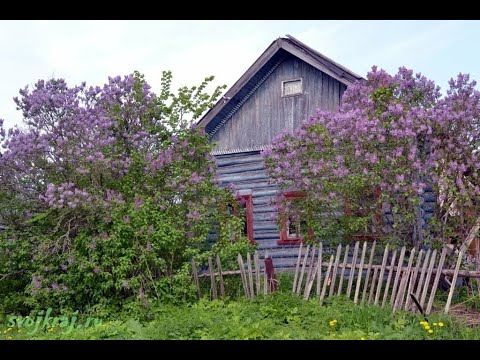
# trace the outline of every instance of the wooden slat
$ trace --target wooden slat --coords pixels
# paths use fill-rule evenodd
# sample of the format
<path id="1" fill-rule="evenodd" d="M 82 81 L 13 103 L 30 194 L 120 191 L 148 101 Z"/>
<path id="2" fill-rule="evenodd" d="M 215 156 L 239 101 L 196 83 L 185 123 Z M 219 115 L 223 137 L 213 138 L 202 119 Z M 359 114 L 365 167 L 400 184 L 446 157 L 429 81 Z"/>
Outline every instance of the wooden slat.
<path id="1" fill-rule="evenodd" d="M 431 251 L 432 250 L 428 249 L 425 255 L 425 257 L 424 261 L 420 275 L 419 281 L 418 281 L 416 289 L 415 294 L 416 299 L 418 300 L 421 294 L 421 290 L 423 287 L 423 283 L 425 276 L 426 271 L 430 257 Z M 413 309 L 414 312 L 417 310 Z"/>
<path id="2" fill-rule="evenodd" d="M 217 254 L 216 259 L 217 266 L 219 277 L 220 291 L 220 295 L 223 299 L 225 296 L 224 281 L 223 279 L 221 262 L 219 257 Z"/>
<path id="3" fill-rule="evenodd" d="M 199 299 L 201 298 L 201 289 L 199 283 L 198 271 L 195 260 L 193 258 L 192 260 L 192 271 L 195 285 L 197 290 L 197 294 Z"/>
<path id="4" fill-rule="evenodd" d="M 266 270 L 266 266 L 264 266 L 264 277 L 263 275 L 264 281 L 264 295 L 267 295 L 268 293 L 268 280 Z"/>
<path id="5" fill-rule="evenodd" d="M 251 259 L 251 257 L 250 253 L 247 253 L 247 263 L 248 279 L 250 295 L 250 298 L 252 298 L 252 300 L 255 296 L 254 290 L 253 275 Z"/>
<path id="6" fill-rule="evenodd" d="M 437 270 L 431 292 L 426 311 L 425 310 L 426 315 L 429 315 L 432 309 L 434 299 L 438 285 L 441 273 L 444 263 L 447 251 L 447 247 L 444 247 L 442 251 Z"/>
<path id="7" fill-rule="evenodd" d="M 337 272 L 341 254 L 342 245 L 340 243 L 337 248 L 334 264 L 332 275 L 331 279 L 332 278 L 329 291 L 329 296 L 331 296 L 334 294 L 334 290 L 336 281 Z"/>
<path id="8" fill-rule="evenodd" d="M 375 268 L 374 271 L 372 282 L 370 288 L 370 295 L 369 293 L 368 303 L 371 304 L 374 299 L 373 293 L 374 295 L 375 291 L 375 286 L 377 282 L 378 276 L 378 268 Z"/>
<path id="9" fill-rule="evenodd" d="M 304 294 L 304 298 L 308 300 L 307 293 L 309 290 L 308 291 L 308 286 L 312 277 L 312 273 L 314 270 L 316 264 L 315 260 L 316 250 L 316 246 L 313 246 L 312 248 L 308 271 L 306 280 L 305 281 Z"/>
<path id="10" fill-rule="evenodd" d="M 322 264 L 323 248 L 323 244 L 321 241 L 319 244 L 319 251 L 317 265 L 317 287 L 316 291 L 317 295 L 317 297 L 319 300 L 321 295 L 321 291 L 322 269 Z"/>
<path id="11" fill-rule="evenodd" d="M 320 305 L 324 304 L 323 303 L 323 300 L 326 293 L 326 289 L 328 284 L 328 279 L 329 279 L 333 263 L 334 257 L 335 256 L 331 255 L 327 270 L 323 285 L 323 286 L 320 299 Z"/>
<path id="12" fill-rule="evenodd" d="M 242 257 L 239 253 L 237 259 L 238 261 L 241 278 L 245 296 L 247 299 L 250 298 L 249 290 L 249 286 L 248 286 L 245 274 L 244 265 Z"/>
<path id="13" fill-rule="evenodd" d="M 255 271 L 256 289 L 256 293 L 258 296 L 261 292 L 260 272 L 260 266 L 259 255 L 257 251 L 254 254 L 254 261 Z"/>
<path id="14" fill-rule="evenodd" d="M 346 266 L 348 259 L 349 250 L 349 246 L 347 243 L 345 250 L 344 258 L 343 262 L 341 266 L 342 269 L 339 282 L 337 294 L 339 297 L 341 294 L 343 283 Z"/>
<path id="15" fill-rule="evenodd" d="M 382 262 L 382 267 L 381 267 L 376 291 L 374 303 L 376 305 L 378 305 L 379 300 L 384 276 L 386 265 L 388 258 L 388 243 L 385 248 L 383 257 Z"/>
<path id="16" fill-rule="evenodd" d="M 208 259 L 210 277 L 211 281 L 211 290 L 212 298 L 215 299 L 217 298 L 217 289 L 215 277 L 214 275 L 215 271 L 213 267 L 212 259 L 210 256 Z"/>
<path id="17" fill-rule="evenodd" d="M 397 309 L 401 309 L 402 308 L 403 300 L 406 288 L 408 284 L 408 280 L 409 280 L 412 267 L 414 258 L 415 258 L 416 249 L 414 248 L 413 248 L 410 253 L 409 259 L 408 262 L 407 269 L 404 273 L 398 290 L 397 296 L 394 303 L 393 312 L 396 312 Z"/>
<path id="18" fill-rule="evenodd" d="M 382 303 L 382 307 L 385 306 L 388 297 L 390 285 L 393 273 L 394 273 L 394 269 L 397 251 L 398 250 L 394 250 L 392 256 L 392 257 L 389 268 L 389 272 L 387 277 L 387 281 L 385 287 Z"/>
<path id="19" fill-rule="evenodd" d="M 312 275 L 308 284 L 306 284 L 306 292 L 304 296 L 305 301 L 306 300 L 309 298 L 313 285 L 317 272 L 318 263 L 314 265 L 316 266 L 315 267 L 313 271 Z"/>
<path id="20" fill-rule="evenodd" d="M 360 262 L 358 275 L 355 293 L 354 298 L 354 303 L 357 304 L 361 283 L 363 271 L 364 261 L 366 253 L 367 246 L 367 242 L 365 241 L 363 245 L 362 253 Z"/>
<path id="21" fill-rule="evenodd" d="M 406 248 L 404 245 L 401 250 L 398 262 L 395 278 L 393 284 L 392 293 L 390 303 L 393 307 L 396 296 L 397 290 L 399 283 L 400 276 L 402 272 L 404 256 L 405 254 Z"/>
<path id="22" fill-rule="evenodd" d="M 349 298 L 350 298 L 352 286 L 354 278 L 356 261 L 359 247 L 359 242 L 357 241 L 355 245 L 353 254 L 349 277 L 348 283 L 346 296 Z"/>
<path id="23" fill-rule="evenodd" d="M 419 302 L 420 302 L 420 306 L 423 308 L 430 284 L 430 281 L 435 262 L 437 253 L 437 252 L 436 248 L 432 253 L 429 267 L 426 276 L 425 281 Z"/>
<path id="24" fill-rule="evenodd" d="M 416 265 L 414 269 L 410 278 L 406 295 L 405 305 L 404 309 L 408 311 L 411 305 L 411 297 L 410 295 L 413 291 L 416 282 L 422 259 L 424 251 L 421 249 L 418 254 Z"/>
<path id="25" fill-rule="evenodd" d="M 292 292 L 295 293 L 296 291 L 296 287 L 300 265 L 301 258 L 302 254 L 303 243 L 300 243 L 296 266 L 294 278 Z"/>
<path id="26" fill-rule="evenodd" d="M 368 288 L 371 271 L 374 255 L 374 253 L 376 245 L 376 241 L 374 241 L 372 245 L 371 250 L 368 266 L 367 268 L 367 272 L 364 286 L 362 298 L 362 304 L 366 301 L 366 297 Z"/>
<path id="27" fill-rule="evenodd" d="M 296 294 L 300 294 L 300 292 L 303 280 L 305 270 L 309 253 L 310 247 L 310 245 L 307 245 L 306 251 L 304 257 L 303 262 L 297 284 Z"/>
<path id="28" fill-rule="evenodd" d="M 463 255 L 463 251 L 460 251 L 460 252 L 458 256 L 454 274 L 451 282 L 451 286 L 447 300 L 444 311 L 446 315 L 448 313 L 450 309 L 451 303 L 455 288 L 458 275 L 458 272 L 462 261 Z"/>

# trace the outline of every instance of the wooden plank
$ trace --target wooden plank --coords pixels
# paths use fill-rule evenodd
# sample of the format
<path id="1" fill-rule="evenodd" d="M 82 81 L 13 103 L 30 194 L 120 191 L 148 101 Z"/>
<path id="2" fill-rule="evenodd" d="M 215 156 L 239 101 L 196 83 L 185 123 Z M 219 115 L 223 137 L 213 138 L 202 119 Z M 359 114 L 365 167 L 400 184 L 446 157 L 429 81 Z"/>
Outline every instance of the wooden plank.
<path id="1" fill-rule="evenodd" d="M 303 278 L 307 261 L 309 253 L 310 247 L 310 245 L 307 245 L 306 251 L 304 257 L 302 266 L 300 274 L 298 280 L 297 285 L 296 294 L 300 294 L 301 286 L 302 286 Z"/>
<path id="2" fill-rule="evenodd" d="M 364 286 L 362 298 L 362 304 L 365 303 L 366 300 L 366 296 L 368 288 L 369 282 L 372 266 L 374 254 L 374 252 L 376 245 L 376 241 L 374 241 L 372 245 L 371 250 L 369 261 L 367 269 L 367 272 Z"/>
<path id="3" fill-rule="evenodd" d="M 354 278 L 356 261 L 359 247 L 359 242 L 357 241 L 355 245 L 352 260 L 351 269 L 350 271 L 348 283 L 346 296 L 349 298 L 350 298 L 352 286 Z"/>
<path id="4" fill-rule="evenodd" d="M 373 295 L 375 292 L 375 286 L 377 282 L 378 276 L 378 268 L 375 268 L 374 271 L 372 282 L 370 288 L 370 292 L 368 300 L 368 303 L 371 304 L 374 299 Z"/>
<path id="5" fill-rule="evenodd" d="M 309 282 L 306 286 L 306 292 L 304 296 L 304 299 L 307 301 L 310 295 L 317 272 L 318 263 L 316 264 Z"/>
<path id="6" fill-rule="evenodd" d="M 344 259 L 342 264 L 341 265 L 342 270 L 341 272 L 338 289 L 337 294 L 339 297 L 341 294 L 343 284 L 344 276 L 348 259 L 349 250 L 349 246 L 347 243 L 345 250 Z"/>
<path id="7" fill-rule="evenodd" d="M 420 302 L 420 306 L 423 308 L 427 294 L 429 286 L 430 286 L 430 281 L 435 262 L 437 253 L 437 252 L 436 248 L 432 253 L 429 267 L 426 276 L 425 281 L 419 302 Z"/>
<path id="8" fill-rule="evenodd" d="M 268 281 L 266 272 L 266 268 L 264 265 L 264 278 L 263 276 L 264 280 L 264 295 L 267 295 L 268 293 Z"/>
<path id="9" fill-rule="evenodd" d="M 387 244 L 384 251 L 384 255 L 382 261 L 382 267 L 381 267 L 378 281 L 376 293 L 374 303 L 376 305 L 378 305 L 379 300 L 384 276 L 386 265 L 388 258 L 388 250 L 389 245 Z"/>
<path id="10" fill-rule="evenodd" d="M 323 303 L 323 300 L 326 293 L 326 289 L 328 284 L 328 280 L 330 276 L 331 270 L 333 263 L 334 257 L 335 256 L 331 255 L 327 270 L 321 294 L 320 301 L 320 305 L 324 304 Z"/>
<path id="11" fill-rule="evenodd" d="M 395 278 L 393 284 L 392 293 L 390 303 L 393 307 L 396 296 L 397 288 L 399 285 L 399 281 L 400 277 L 403 267 L 403 262 L 406 249 L 404 245 L 401 250 L 397 266 Z"/>
<path id="12" fill-rule="evenodd" d="M 365 241 L 363 245 L 362 253 L 360 262 L 358 276 L 357 280 L 355 293 L 354 298 L 354 303 L 357 304 L 358 300 L 361 283 L 363 272 L 364 261 L 366 253 L 367 246 L 367 242 Z"/>
<path id="13" fill-rule="evenodd" d="M 241 278 L 242 284 L 244 289 L 244 293 L 246 298 L 250 298 L 249 289 L 249 287 L 247 283 L 244 269 L 244 265 L 242 257 L 239 253 L 238 255 L 237 260 L 238 261 Z"/>
<path id="14" fill-rule="evenodd" d="M 256 289 L 256 293 L 258 296 L 261 292 L 260 272 L 260 266 L 259 255 L 257 251 L 254 254 L 254 261 L 255 271 Z"/>
<path id="15" fill-rule="evenodd" d="M 323 248 L 323 244 L 321 241 L 319 244 L 319 251 L 317 265 L 317 288 L 316 290 L 317 294 L 317 298 L 320 299 L 321 292 L 322 268 L 322 264 Z"/>
<path id="16" fill-rule="evenodd" d="M 334 290 L 336 281 L 337 272 L 341 254 L 342 245 L 340 243 L 337 248 L 334 264 L 331 283 L 329 291 L 329 296 L 331 296 L 334 294 Z"/>
<path id="17" fill-rule="evenodd" d="M 425 250 L 421 249 L 418 254 L 416 265 L 413 271 L 410 279 L 406 296 L 405 305 L 404 309 L 408 311 L 411 305 L 411 298 L 410 294 L 412 293 L 416 282 L 422 259 L 424 251 Z"/>
<path id="18" fill-rule="evenodd" d="M 400 285 L 398 291 L 397 296 L 394 302 L 393 312 L 396 312 L 397 309 L 401 309 L 402 308 L 403 300 L 406 288 L 408 284 L 408 280 L 409 280 L 413 263 L 413 261 L 415 257 L 416 250 L 417 249 L 413 248 L 410 253 L 410 254 L 406 271 L 404 271 Z"/>
<path id="19" fill-rule="evenodd" d="M 195 260 L 193 258 L 192 260 L 192 270 L 194 282 L 197 290 L 197 295 L 200 300 L 201 297 L 201 289 L 199 283 L 198 271 Z"/>
<path id="20" fill-rule="evenodd" d="M 429 315 L 432 309 L 434 299 L 438 285 L 441 273 L 444 263 L 447 251 L 447 247 L 444 247 L 442 251 L 437 270 L 431 292 L 426 311 L 425 310 L 426 315 Z"/>
<path id="21" fill-rule="evenodd" d="M 302 253 L 303 243 L 300 243 L 300 245 L 298 255 L 295 272 L 292 291 L 294 294 L 296 291 L 296 287 L 297 283 L 298 275 Z"/>
<path id="22" fill-rule="evenodd" d="M 310 261 L 308 264 L 308 269 L 307 276 L 305 282 L 304 293 L 304 297 L 305 297 L 310 279 L 312 275 L 313 268 L 315 267 L 315 261 L 316 247 L 315 244 L 312 248 L 311 254 Z"/>
<path id="23" fill-rule="evenodd" d="M 460 251 L 460 252 L 458 256 L 454 274 L 451 283 L 451 285 L 449 293 L 445 307 L 445 315 L 449 312 L 451 304 L 452 299 L 454 292 L 459 270 L 462 261 L 463 255 L 463 251 Z"/>
<path id="24" fill-rule="evenodd" d="M 415 294 L 416 299 L 419 299 L 421 290 L 423 285 L 423 282 L 428 264 L 428 263 L 430 256 L 431 251 L 429 248 L 426 253 L 424 261 L 420 275 L 419 281 L 418 281 L 416 289 Z M 414 313 L 416 310 L 417 309 L 413 309 Z"/>
<path id="25" fill-rule="evenodd" d="M 304 298 L 307 299 L 308 299 L 307 294 L 308 290 L 308 286 L 310 282 L 311 276 L 312 278 L 312 273 L 315 267 L 315 262 L 316 246 L 313 246 L 311 253 L 311 255 L 307 277 L 305 282 L 304 293 Z"/>
<path id="26" fill-rule="evenodd" d="M 223 282 L 222 268 L 220 259 L 218 255 L 217 254 L 216 259 L 217 266 L 219 277 L 220 291 L 220 295 L 223 299 L 225 297 L 224 280 Z"/>
<path id="27" fill-rule="evenodd" d="M 217 289 L 215 276 L 214 275 L 214 271 L 215 273 L 213 266 L 212 259 L 210 256 L 208 259 L 209 270 L 211 282 L 211 290 L 212 298 L 215 299 L 217 298 Z"/>
<path id="28" fill-rule="evenodd" d="M 382 303 L 382 307 L 385 306 L 387 298 L 388 298 L 389 289 L 392 277 L 394 271 L 394 267 L 396 258 L 397 250 L 394 250 L 392 256 L 392 257 L 389 268 L 389 272 L 387 277 L 387 281 L 385 287 Z"/>
<path id="29" fill-rule="evenodd" d="M 250 295 L 250 299 L 251 297 L 253 299 L 255 296 L 254 290 L 253 275 L 252 266 L 251 257 L 250 253 L 247 253 L 247 263 L 248 279 Z"/>

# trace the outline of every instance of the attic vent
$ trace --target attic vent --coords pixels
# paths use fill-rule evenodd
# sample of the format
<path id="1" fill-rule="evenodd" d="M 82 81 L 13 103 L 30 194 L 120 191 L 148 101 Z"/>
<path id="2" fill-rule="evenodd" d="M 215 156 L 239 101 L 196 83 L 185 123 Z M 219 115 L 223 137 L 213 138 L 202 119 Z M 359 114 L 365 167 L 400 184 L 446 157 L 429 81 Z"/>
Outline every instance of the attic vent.
<path id="1" fill-rule="evenodd" d="M 298 95 L 300 95 L 303 93 L 303 89 L 302 78 L 298 78 L 300 79 L 286 80 L 288 81 L 282 81 L 282 97 Z"/>

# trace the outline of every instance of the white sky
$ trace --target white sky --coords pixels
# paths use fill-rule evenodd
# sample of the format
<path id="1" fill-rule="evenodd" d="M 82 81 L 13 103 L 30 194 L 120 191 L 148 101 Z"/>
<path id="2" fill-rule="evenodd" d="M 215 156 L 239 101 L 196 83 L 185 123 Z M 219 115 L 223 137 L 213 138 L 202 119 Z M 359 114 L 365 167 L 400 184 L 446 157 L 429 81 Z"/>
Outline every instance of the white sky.
<path id="1" fill-rule="evenodd" d="M 173 70 L 174 90 L 183 85 L 197 85 L 205 76 L 216 75 L 215 83 L 231 86 L 275 39 L 286 34 L 291 34 L 303 42 L 362 76 L 375 64 L 393 74 L 401 65 L 421 72 L 444 88 L 450 78 L 461 72 L 470 73 L 472 78 L 479 80 L 480 76 L 478 38 L 480 34 L 480 21 L 275 21 L 177 21 L 145 21 L 0 21 L 0 69 L 1 73 L 0 92 L 0 118 L 5 119 L 7 128 L 21 122 L 21 114 L 16 109 L 12 98 L 18 95 L 18 90 L 28 84 L 33 85 L 38 79 L 65 78 L 70 86 L 85 81 L 90 85 L 103 85 L 109 76 L 124 75 L 139 69 L 157 93 L 162 70 Z"/>

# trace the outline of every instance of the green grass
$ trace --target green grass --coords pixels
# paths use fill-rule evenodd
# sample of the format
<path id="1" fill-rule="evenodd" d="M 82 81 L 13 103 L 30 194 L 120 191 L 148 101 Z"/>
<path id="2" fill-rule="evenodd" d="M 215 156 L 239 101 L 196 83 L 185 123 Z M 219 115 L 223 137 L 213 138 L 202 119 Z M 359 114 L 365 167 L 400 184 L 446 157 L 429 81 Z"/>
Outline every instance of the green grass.
<path id="1" fill-rule="evenodd" d="M 27 334 L 30 329 L 14 327 L 8 328 L 5 321 L 0 326 L 0 338 L 5 339 L 184 339 L 374 339 L 480 339 L 480 328 L 469 328 L 458 323 L 448 316 L 434 314 L 429 317 L 429 325 L 434 332 L 430 335 L 419 322 L 424 319 L 420 316 L 402 312 L 393 315 L 389 309 L 376 306 L 356 306 L 349 300 L 341 297 L 329 299 L 321 307 L 316 300 L 305 301 L 285 290 L 266 297 L 261 296 L 254 300 L 202 300 L 195 304 L 178 306 L 157 304 L 152 310 L 152 320 L 140 322 L 134 319 L 109 321 L 104 319 L 101 325 L 84 329 L 75 329 L 69 334 L 65 333 L 65 329 L 57 326 L 50 330 L 39 331 L 35 334 Z M 445 326 L 437 326 L 441 321 Z"/>

